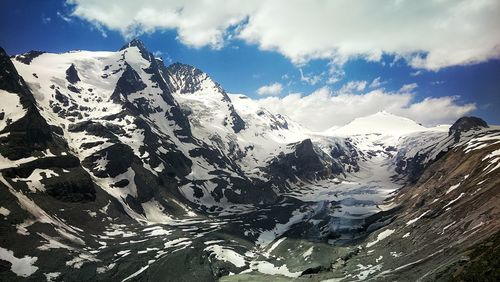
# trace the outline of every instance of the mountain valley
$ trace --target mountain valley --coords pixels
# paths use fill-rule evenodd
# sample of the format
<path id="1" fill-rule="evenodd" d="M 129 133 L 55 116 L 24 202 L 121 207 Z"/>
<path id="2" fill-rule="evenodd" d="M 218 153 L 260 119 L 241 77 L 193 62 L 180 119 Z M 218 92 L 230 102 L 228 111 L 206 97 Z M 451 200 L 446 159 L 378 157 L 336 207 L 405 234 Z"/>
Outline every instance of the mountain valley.
<path id="1" fill-rule="evenodd" d="M 425 127 L 410 119 L 384 112 L 358 118 L 339 128 L 314 133 L 286 116 L 267 110 L 245 95 L 226 93 L 223 87 L 198 68 L 180 63 L 167 65 L 149 51 L 140 40 L 133 40 L 115 52 L 75 51 L 59 54 L 34 51 L 10 57 L 0 48 L 0 281 L 264 281 L 488 281 L 499 276 L 498 243 L 500 224 L 500 126 L 489 125 L 478 117 L 462 117 L 452 125 Z M 485 279 L 469 279 L 483 275 Z"/>

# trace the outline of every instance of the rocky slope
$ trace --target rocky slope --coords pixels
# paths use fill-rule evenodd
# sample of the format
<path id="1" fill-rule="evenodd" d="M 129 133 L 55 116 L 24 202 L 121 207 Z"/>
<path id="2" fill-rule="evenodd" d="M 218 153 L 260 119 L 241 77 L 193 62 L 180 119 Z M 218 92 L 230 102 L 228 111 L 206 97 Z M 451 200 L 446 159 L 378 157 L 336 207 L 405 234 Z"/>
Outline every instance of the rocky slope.
<path id="1" fill-rule="evenodd" d="M 495 281 L 499 276 L 497 259 L 488 257 L 488 250 L 495 252 L 499 229 L 499 201 L 498 188 L 500 184 L 499 170 L 500 162 L 500 127 L 489 127 L 476 118 L 464 118 L 458 120 L 450 129 L 448 136 L 418 152 L 424 156 L 420 160 L 426 160 L 430 155 L 439 156 L 431 161 L 421 163 L 422 168 L 415 183 L 410 183 L 401 188 L 389 202 L 390 208 L 386 214 L 381 213 L 375 216 L 385 218 L 388 224 L 369 235 L 364 242 L 346 256 L 337 259 L 316 274 L 308 277 L 316 281 L 334 277 L 355 280 L 359 278 L 369 278 L 374 281 L 389 281 L 401 279 L 412 281 Z"/>
<path id="2" fill-rule="evenodd" d="M 114 53 L 79 51 L 57 54 L 34 51 L 9 58 L 1 49 L 0 60 L 0 122 L 0 276 L 3 280 L 61 281 L 102 280 L 207 281 L 222 280 L 251 281 L 268 279 L 271 274 L 273 280 L 342 278 L 347 281 L 367 278 L 379 280 L 407 277 L 412 280 L 468 276 L 498 233 L 498 146 L 500 130 L 476 118 L 463 118 L 450 127 L 426 128 L 410 120 L 383 112 L 356 120 L 341 128 L 323 133 L 313 133 L 288 118 L 263 109 L 246 96 L 229 94 L 205 73 L 194 67 L 178 63 L 166 66 L 149 52 L 141 41 L 133 40 Z M 474 254 L 468 262 L 463 258 L 469 253 Z"/>

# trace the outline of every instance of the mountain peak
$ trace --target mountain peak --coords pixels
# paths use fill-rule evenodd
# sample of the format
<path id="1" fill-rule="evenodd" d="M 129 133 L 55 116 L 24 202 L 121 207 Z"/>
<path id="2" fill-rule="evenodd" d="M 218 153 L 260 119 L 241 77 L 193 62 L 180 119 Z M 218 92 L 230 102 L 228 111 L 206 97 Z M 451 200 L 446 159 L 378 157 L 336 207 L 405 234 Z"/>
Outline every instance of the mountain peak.
<path id="1" fill-rule="evenodd" d="M 422 131 L 427 129 L 411 119 L 395 115 L 385 111 L 381 111 L 368 116 L 355 118 L 353 121 L 333 131 L 334 133 L 342 135 L 372 134 L 380 134 L 397 136 L 419 131 Z"/>
<path id="2" fill-rule="evenodd" d="M 200 75 L 204 73 L 203 71 L 191 65 L 178 62 L 176 62 L 169 65 L 168 68 L 172 73 L 181 73 L 185 75 L 187 74 L 194 75 Z"/>
<path id="3" fill-rule="evenodd" d="M 225 91 L 218 83 L 213 80 L 203 71 L 191 65 L 176 62 L 168 66 L 167 70 L 169 74 L 171 85 L 173 85 L 175 91 L 177 91 L 181 94 L 187 94 L 189 95 L 197 93 L 204 96 L 206 100 L 210 100 L 219 108 L 226 108 L 229 113 L 229 116 L 225 118 L 222 124 L 231 126 L 236 134 L 245 128 L 245 122 L 234 109 L 234 107 L 230 99 Z M 188 102 L 190 98 L 185 98 L 184 104 Z"/>
<path id="4" fill-rule="evenodd" d="M 378 112 L 375 114 L 382 115 L 394 115 L 384 110 L 382 110 Z"/>
<path id="5" fill-rule="evenodd" d="M 454 135 L 455 141 L 458 141 L 462 132 L 466 132 L 470 130 L 477 130 L 482 128 L 486 128 L 489 126 L 488 125 L 485 121 L 480 118 L 472 116 L 465 116 L 467 117 L 462 117 L 457 120 L 449 129 L 449 136 Z"/>
<path id="6" fill-rule="evenodd" d="M 120 50 L 120 51 L 131 47 L 136 47 L 140 49 L 141 50 L 147 50 L 143 42 L 140 40 L 136 38 L 135 38 L 123 46 L 122 47 Z"/>
<path id="7" fill-rule="evenodd" d="M 201 85 L 204 80 L 210 79 L 208 75 L 199 69 L 193 66 L 177 62 L 168 66 L 167 69 L 171 76 L 173 80 L 172 82 L 181 93 L 193 93 L 201 89 Z M 212 81 L 216 88 L 220 88 L 221 93 L 223 91 L 221 87 L 216 83 Z"/>
<path id="8" fill-rule="evenodd" d="M 137 38 L 132 40 L 131 41 L 120 48 L 120 51 L 122 51 L 132 47 L 135 47 L 139 49 L 141 56 L 145 59 L 149 61 L 153 60 L 154 58 L 152 55 L 145 46 L 143 42 Z"/>

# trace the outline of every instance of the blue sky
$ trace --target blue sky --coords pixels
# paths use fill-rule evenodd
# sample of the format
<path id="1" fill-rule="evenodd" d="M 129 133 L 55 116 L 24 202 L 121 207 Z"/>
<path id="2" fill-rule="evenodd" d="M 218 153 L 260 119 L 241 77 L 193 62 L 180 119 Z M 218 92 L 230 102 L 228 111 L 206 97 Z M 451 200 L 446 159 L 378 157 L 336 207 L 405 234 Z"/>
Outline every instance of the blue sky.
<path id="1" fill-rule="evenodd" d="M 359 57 L 355 54 L 334 68 L 339 71 L 336 83 L 327 83 L 332 76 L 329 72 L 336 57 L 314 57 L 298 62 L 284 44 L 267 49 L 263 40 L 258 40 L 224 35 L 222 46 L 215 46 L 211 43 L 199 43 L 179 36 L 179 29 L 173 28 L 156 27 L 152 30 L 138 31 L 131 35 L 103 20 L 96 20 L 89 16 L 75 15 L 74 12 L 80 1 L 70 4 L 60 1 L 50 0 L 44 1 L 8 0 L 3 2 L 3 8 L 0 12 L 0 46 L 11 55 L 26 52 L 33 49 L 51 52 L 63 52 L 76 49 L 93 50 L 117 50 L 131 37 L 138 36 L 146 45 L 151 52 L 156 52 L 166 60 L 194 65 L 205 71 L 230 93 L 243 93 L 255 99 L 264 98 L 256 93 L 260 87 L 278 82 L 282 87 L 280 93 L 267 100 L 275 102 L 291 93 L 300 93 L 304 97 L 326 86 L 332 97 L 350 82 L 366 82 L 364 86 L 349 93 L 362 95 L 376 88 L 383 89 L 384 93 L 397 93 L 404 85 L 417 84 L 412 91 L 412 103 L 417 103 L 428 97 L 453 97 L 453 103 L 459 106 L 474 103 L 475 109 L 467 113 L 482 117 L 490 123 L 500 124 L 500 116 L 497 111 L 500 106 L 500 60 L 493 58 L 487 58 L 481 62 L 464 65 L 450 63 L 436 70 L 431 67 L 417 68 L 397 52 L 388 52 L 374 60 L 367 59 L 362 53 Z M 370 88 L 369 85 L 378 78 L 379 86 Z"/>

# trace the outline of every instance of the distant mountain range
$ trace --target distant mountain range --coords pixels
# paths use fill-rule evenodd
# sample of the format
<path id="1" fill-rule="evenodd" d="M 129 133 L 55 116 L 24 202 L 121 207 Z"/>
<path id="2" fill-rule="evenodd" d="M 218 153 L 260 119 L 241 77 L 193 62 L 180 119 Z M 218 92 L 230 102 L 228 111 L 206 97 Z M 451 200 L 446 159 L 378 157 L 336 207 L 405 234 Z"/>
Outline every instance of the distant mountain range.
<path id="1" fill-rule="evenodd" d="M 287 117 L 264 109 L 247 96 L 229 94 L 205 73 L 193 66 L 177 63 L 167 66 L 150 52 L 140 40 L 133 40 L 115 52 L 76 51 L 58 54 L 35 51 L 10 57 L 0 49 L 0 281 L 257 281 L 354 281 L 368 279 L 375 281 L 493 281 L 500 276 L 498 256 L 500 221 L 500 126 L 493 126 L 476 117 L 463 117 L 450 126 L 425 127 L 409 119 L 382 112 L 356 119 L 344 126 L 320 133 L 310 131 Z"/>

